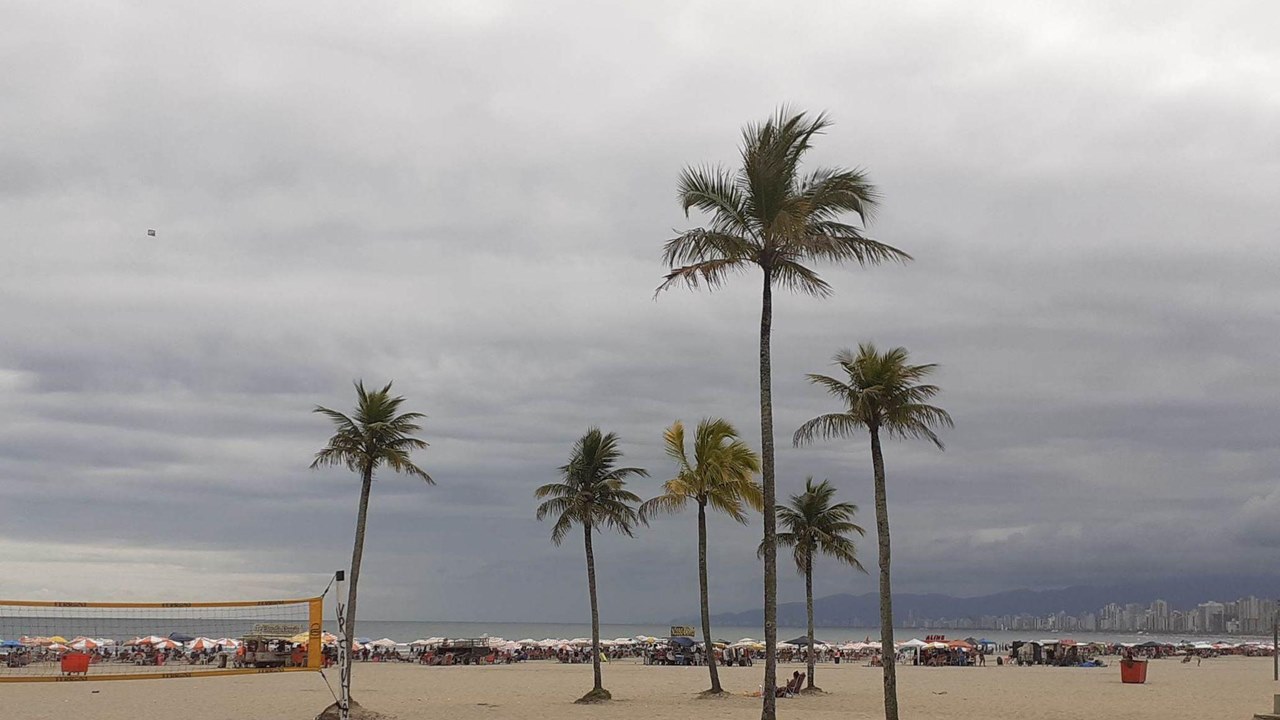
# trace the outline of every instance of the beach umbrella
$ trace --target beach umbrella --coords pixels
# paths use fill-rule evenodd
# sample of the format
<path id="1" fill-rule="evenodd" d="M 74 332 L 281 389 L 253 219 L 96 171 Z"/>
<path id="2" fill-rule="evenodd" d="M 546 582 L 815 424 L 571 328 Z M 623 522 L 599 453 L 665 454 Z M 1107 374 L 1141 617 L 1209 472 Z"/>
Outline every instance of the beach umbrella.
<path id="1" fill-rule="evenodd" d="M 59 643 L 54 643 L 48 647 L 48 649 L 57 652 L 64 652 L 70 649 L 66 645 Z"/>
<path id="2" fill-rule="evenodd" d="M 166 649 L 175 649 L 180 647 L 179 643 L 168 638 L 160 638 L 158 642 L 151 643 L 155 648 Z"/>
<path id="3" fill-rule="evenodd" d="M 64 645 L 69 641 L 61 636 L 57 635 L 47 638 L 51 643 L 62 644 Z"/>
<path id="4" fill-rule="evenodd" d="M 369 638 L 362 638 L 358 637 L 354 639 L 355 644 L 365 645 L 370 643 L 373 641 Z"/>
<path id="5" fill-rule="evenodd" d="M 537 641 L 530 638 L 526 638 L 518 641 L 516 641 L 519 645 L 524 646 L 534 646 L 538 644 Z"/>
<path id="6" fill-rule="evenodd" d="M 189 648 L 194 651 L 212 650 L 222 643 L 216 640 L 201 636 L 190 641 Z"/>
<path id="7" fill-rule="evenodd" d="M 690 648 L 696 643 L 692 638 L 684 637 L 670 637 L 669 642 L 673 645 L 678 645 L 684 648 Z"/>
<path id="8" fill-rule="evenodd" d="M 84 638 L 71 642 L 70 648 L 81 651 L 86 650 L 91 650 L 99 647 L 100 644 L 89 638 Z"/>
<path id="9" fill-rule="evenodd" d="M 185 643 L 190 642 L 196 639 L 196 637 L 176 632 L 172 632 L 167 638 L 179 643 Z"/>
<path id="10" fill-rule="evenodd" d="M 7 640 L 0 642 L 0 647 L 8 648 L 21 647 L 23 646 L 21 642 L 12 640 Z"/>
<path id="11" fill-rule="evenodd" d="M 375 647 L 386 648 L 394 648 L 398 644 L 393 640 L 384 637 L 384 638 L 368 643 Z"/>

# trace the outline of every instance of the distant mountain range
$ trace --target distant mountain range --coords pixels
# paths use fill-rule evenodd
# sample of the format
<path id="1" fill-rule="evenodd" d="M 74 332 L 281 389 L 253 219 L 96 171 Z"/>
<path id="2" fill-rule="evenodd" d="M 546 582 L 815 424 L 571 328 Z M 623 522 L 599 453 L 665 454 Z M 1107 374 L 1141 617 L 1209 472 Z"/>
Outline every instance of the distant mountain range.
<path id="1" fill-rule="evenodd" d="M 1146 605 L 1158 599 L 1168 602 L 1171 608 L 1185 610 L 1207 601 L 1229 602 L 1245 596 L 1276 597 L 1280 594 L 1280 576 L 1220 576 L 1214 577 L 1179 578 L 1105 586 L 1077 586 L 1048 590 L 1010 590 L 977 597 L 957 597 L 936 593 L 922 594 L 894 593 L 895 625 L 904 622 L 910 617 L 940 619 L 1027 614 L 1041 616 L 1063 612 L 1073 615 L 1097 611 L 1109 603 Z M 862 595 L 840 594 L 815 598 L 815 624 L 827 627 L 871 627 L 879 624 L 879 593 L 867 593 Z M 713 614 L 711 624 L 748 627 L 763 625 L 763 609 Z M 805 602 L 789 602 L 778 605 L 778 625 L 796 627 L 806 624 Z M 672 620 L 677 624 L 698 624 L 696 614 Z"/>

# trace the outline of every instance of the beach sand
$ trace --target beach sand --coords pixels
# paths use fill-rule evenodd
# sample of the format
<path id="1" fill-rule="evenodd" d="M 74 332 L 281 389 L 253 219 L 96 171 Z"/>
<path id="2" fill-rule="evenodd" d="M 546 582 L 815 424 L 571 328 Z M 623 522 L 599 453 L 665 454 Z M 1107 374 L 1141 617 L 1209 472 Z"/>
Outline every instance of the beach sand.
<path id="1" fill-rule="evenodd" d="M 604 665 L 604 680 L 616 700 L 601 705 L 579 706 L 571 702 L 591 687 L 591 666 L 540 661 L 511 666 L 431 668 L 406 664 L 356 664 L 353 695 L 367 708 L 400 719 L 460 720 L 510 718 L 537 720 L 680 719 L 723 720 L 758 718 L 760 700 L 742 695 L 758 688 L 763 668 L 721 668 L 722 682 L 735 696 L 700 700 L 696 694 L 708 686 L 707 669 L 646 666 L 625 659 Z M 1251 718 L 1253 713 L 1269 711 L 1280 684 L 1273 682 L 1271 658 L 1228 657 L 1207 660 L 1200 666 L 1172 660 L 1152 661 L 1146 685 L 1122 685 L 1117 665 L 1097 669 L 1032 667 L 938 668 L 900 667 L 900 696 L 903 718 L 945 717 L 951 720 L 1115 717 L 1136 720 L 1183 718 Z M 301 720 L 312 718 L 333 700 L 321 677 L 313 672 L 224 678 L 0 685 L 0 709 L 5 717 L 33 720 L 76 718 L 115 720 L 168 716 L 191 720 Z M 847 664 L 818 666 L 817 681 L 830 694 L 778 699 L 779 717 L 810 720 L 882 717 L 881 669 Z M 778 669 L 786 678 L 801 665 L 785 664 Z"/>

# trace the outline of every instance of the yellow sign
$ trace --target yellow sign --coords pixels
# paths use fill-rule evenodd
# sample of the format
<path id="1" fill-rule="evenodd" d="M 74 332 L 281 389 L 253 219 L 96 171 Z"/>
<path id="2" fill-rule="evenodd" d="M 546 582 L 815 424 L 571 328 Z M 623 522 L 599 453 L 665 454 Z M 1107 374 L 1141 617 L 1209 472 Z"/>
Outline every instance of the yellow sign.
<path id="1" fill-rule="evenodd" d="M 670 626 L 670 637 L 695 637 L 695 628 L 691 626 Z"/>

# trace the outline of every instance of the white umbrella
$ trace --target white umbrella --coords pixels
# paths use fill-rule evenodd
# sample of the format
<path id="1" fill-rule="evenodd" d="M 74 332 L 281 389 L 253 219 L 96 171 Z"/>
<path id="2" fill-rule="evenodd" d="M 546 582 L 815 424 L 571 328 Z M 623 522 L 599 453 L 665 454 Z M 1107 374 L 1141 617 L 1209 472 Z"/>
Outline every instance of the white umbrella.
<path id="1" fill-rule="evenodd" d="M 395 641 L 385 637 L 368 644 L 374 647 L 387 648 L 395 648 L 397 644 Z"/>

